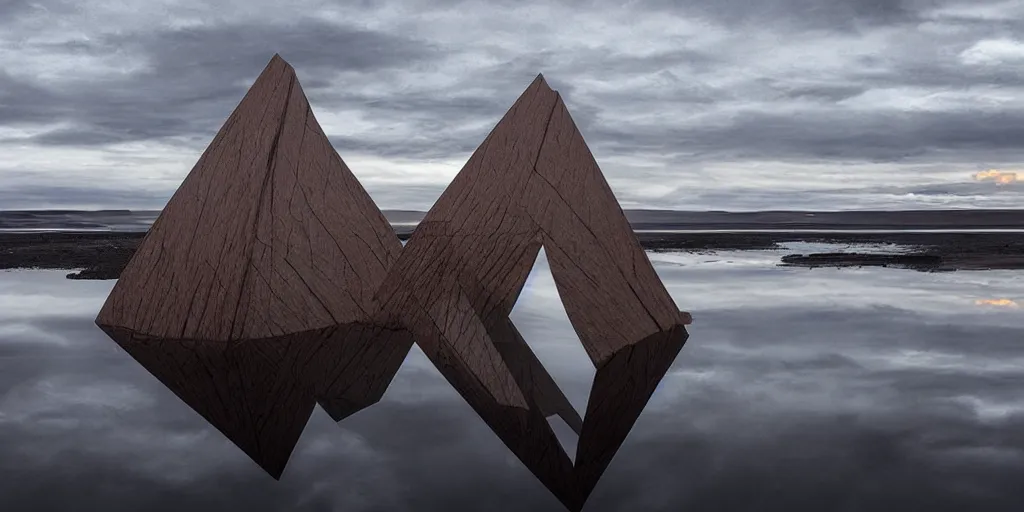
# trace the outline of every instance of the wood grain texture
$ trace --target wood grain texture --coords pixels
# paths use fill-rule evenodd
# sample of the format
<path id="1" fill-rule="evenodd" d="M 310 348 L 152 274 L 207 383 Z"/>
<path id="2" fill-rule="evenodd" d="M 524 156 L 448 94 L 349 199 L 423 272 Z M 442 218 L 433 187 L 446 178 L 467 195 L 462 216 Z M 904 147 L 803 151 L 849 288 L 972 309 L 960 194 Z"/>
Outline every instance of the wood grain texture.
<path id="1" fill-rule="evenodd" d="M 581 508 L 687 338 L 688 313 L 680 312 L 660 281 L 558 93 L 550 89 L 539 75 L 499 122 L 417 227 L 376 296 L 393 322 L 406 326 L 429 358 L 519 459 L 572 511 Z M 557 289 L 573 326 L 598 372 L 581 427 L 570 412 L 562 416 L 581 433 L 575 465 L 570 461 L 543 417 L 555 411 L 564 412 L 557 396 L 553 405 L 541 390 L 551 386 L 528 376 L 531 352 L 508 318 L 541 247 L 545 248 Z"/>
<path id="2" fill-rule="evenodd" d="M 330 144 L 315 119 L 293 70 L 282 58 L 275 56 L 242 100 L 152 226 L 97 317 L 100 324 L 123 326 L 148 336 L 226 341 L 269 337 L 314 328 L 373 319 L 372 297 L 402 247 L 392 228 Z M 143 289 L 146 301 L 138 300 Z"/>
<path id="3" fill-rule="evenodd" d="M 317 400 L 337 420 L 378 401 L 413 344 L 409 332 L 387 328 L 373 297 L 402 246 L 391 226 L 328 141 L 317 122 L 292 67 L 275 54 L 150 228 L 95 320 L 127 352 L 275 478 L 279 476 Z"/>
<path id="4" fill-rule="evenodd" d="M 333 148 L 317 123 L 292 68 L 276 55 L 246 94 L 148 232 L 99 313 L 96 323 L 127 352 L 275 478 L 279 478 L 316 402 L 338 421 L 378 401 L 414 342 L 520 460 L 572 511 L 582 506 L 686 340 L 689 314 L 679 311 L 652 267 L 560 97 L 539 75 L 495 127 L 412 234 L 406 247 Z M 597 371 L 585 416 L 581 419 L 508 317 L 543 246 L 570 320 Z M 563 450 L 545 418 L 559 414 L 580 436 L 575 465 Z"/>

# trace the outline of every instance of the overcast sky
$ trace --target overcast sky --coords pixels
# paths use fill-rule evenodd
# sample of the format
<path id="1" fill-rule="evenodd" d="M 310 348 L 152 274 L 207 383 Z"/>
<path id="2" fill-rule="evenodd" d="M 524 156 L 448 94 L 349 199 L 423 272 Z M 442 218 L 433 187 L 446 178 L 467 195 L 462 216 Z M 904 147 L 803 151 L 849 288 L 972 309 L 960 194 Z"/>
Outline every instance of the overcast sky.
<path id="1" fill-rule="evenodd" d="M 1024 156 L 1024 0 L 760 0 L 614 2 L 296 1 L 285 7 L 267 0 L 114 2 L 105 0 L 0 0 L 0 208 L 161 208 L 275 51 L 294 66 L 315 114 L 343 158 L 383 209 L 426 209 L 534 76 L 542 72 L 563 98 L 624 207 L 743 210 L 1024 206 Z"/>

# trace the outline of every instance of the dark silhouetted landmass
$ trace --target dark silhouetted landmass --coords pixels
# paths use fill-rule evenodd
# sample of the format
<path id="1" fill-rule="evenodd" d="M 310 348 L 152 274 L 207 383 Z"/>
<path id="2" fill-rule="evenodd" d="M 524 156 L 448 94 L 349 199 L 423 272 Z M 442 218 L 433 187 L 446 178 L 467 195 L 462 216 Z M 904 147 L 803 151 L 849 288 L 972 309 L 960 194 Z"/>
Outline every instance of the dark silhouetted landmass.
<path id="1" fill-rule="evenodd" d="M 848 229 L 1020 229 L 1024 210 L 990 209 L 966 210 L 846 211 L 772 211 L 738 212 L 661 210 L 635 210 L 623 210 L 633 229 L 641 231 L 701 230 Z M 25 230 L 53 230 L 60 231 L 85 230 L 122 232 L 145 231 L 159 214 L 159 210 L 130 211 L 125 210 L 78 211 L 74 210 L 0 210 L 0 231 Z M 394 227 L 408 229 L 423 218 L 425 212 L 409 210 L 382 210 L 384 215 Z"/>
<path id="2" fill-rule="evenodd" d="M 765 250 L 778 248 L 782 242 L 858 243 L 891 244 L 908 247 L 913 254 L 928 255 L 930 259 L 911 260 L 863 258 L 855 253 L 834 253 L 830 256 L 796 255 L 786 256 L 782 264 L 807 267 L 883 265 L 922 270 L 959 270 L 1014 269 L 1024 268 L 1024 233 L 924 233 L 906 232 L 884 233 L 788 233 L 766 232 L 725 233 L 717 232 L 678 233 L 664 232 L 638 232 L 637 237 L 644 249 L 662 251 Z M 0 233 L 0 269 L 26 268 L 80 270 L 68 275 L 72 279 L 117 279 L 146 232 L 104 232 L 72 233 L 66 232 Z M 413 228 L 409 226 L 395 226 L 398 239 L 407 240 Z"/>

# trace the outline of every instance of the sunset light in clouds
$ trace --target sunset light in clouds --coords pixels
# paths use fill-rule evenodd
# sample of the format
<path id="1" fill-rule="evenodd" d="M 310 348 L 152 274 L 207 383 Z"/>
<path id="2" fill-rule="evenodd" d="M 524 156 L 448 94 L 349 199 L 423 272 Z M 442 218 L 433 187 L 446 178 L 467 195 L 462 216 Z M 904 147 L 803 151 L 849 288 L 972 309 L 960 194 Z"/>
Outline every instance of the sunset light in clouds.
<path id="1" fill-rule="evenodd" d="M 979 181 L 993 181 L 999 184 L 1010 184 L 1021 180 L 1022 173 L 998 170 L 993 169 L 979 172 L 974 174 L 974 178 Z"/>

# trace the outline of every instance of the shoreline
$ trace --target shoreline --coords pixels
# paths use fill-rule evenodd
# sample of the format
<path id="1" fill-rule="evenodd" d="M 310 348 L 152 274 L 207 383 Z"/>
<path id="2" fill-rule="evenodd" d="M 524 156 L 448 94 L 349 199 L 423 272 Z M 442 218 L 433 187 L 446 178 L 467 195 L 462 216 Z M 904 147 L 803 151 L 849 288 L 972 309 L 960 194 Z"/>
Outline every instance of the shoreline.
<path id="1" fill-rule="evenodd" d="M 684 233 L 643 231 L 636 234 L 645 250 L 700 252 L 730 250 L 766 250 L 781 249 L 780 244 L 790 242 L 845 244 L 890 244 L 902 250 L 889 253 L 838 252 L 780 255 L 780 266 L 815 268 L 879 266 L 925 271 L 1024 269 L 1024 233 L 890 232 L 879 233 L 819 232 L 692 232 Z M 97 280 L 116 279 L 135 251 L 146 232 L 73 232 L 50 231 L 25 233 L 0 232 L 0 270 L 29 269 L 49 269 L 74 270 L 67 278 Z M 412 226 L 396 226 L 399 238 L 407 239 L 413 230 Z M 755 231 L 759 226 L 736 227 Z"/>

